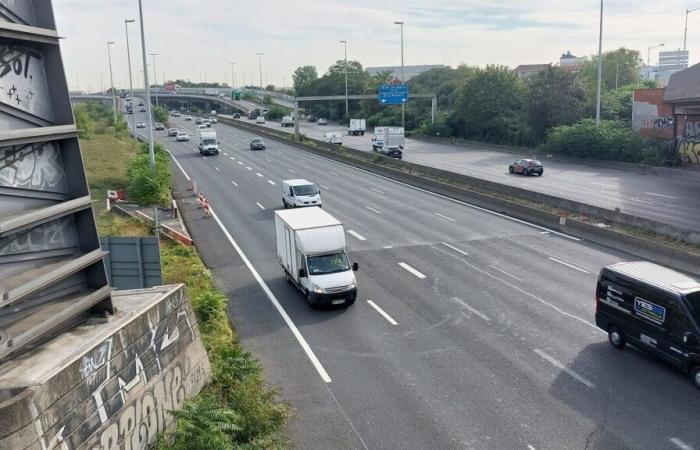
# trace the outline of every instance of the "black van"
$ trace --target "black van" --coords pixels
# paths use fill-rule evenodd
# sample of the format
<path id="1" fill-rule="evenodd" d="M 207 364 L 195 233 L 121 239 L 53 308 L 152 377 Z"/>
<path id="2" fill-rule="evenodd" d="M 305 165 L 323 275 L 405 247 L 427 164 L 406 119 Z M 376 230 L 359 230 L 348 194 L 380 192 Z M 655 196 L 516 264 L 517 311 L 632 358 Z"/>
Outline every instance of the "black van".
<path id="1" fill-rule="evenodd" d="M 609 341 L 613 347 L 620 349 L 628 342 L 661 358 L 690 375 L 696 387 L 700 389 L 700 282 L 683 274 L 649 262 L 622 262 L 602 268 L 599 276 L 596 293 L 596 325 L 608 333 Z"/>

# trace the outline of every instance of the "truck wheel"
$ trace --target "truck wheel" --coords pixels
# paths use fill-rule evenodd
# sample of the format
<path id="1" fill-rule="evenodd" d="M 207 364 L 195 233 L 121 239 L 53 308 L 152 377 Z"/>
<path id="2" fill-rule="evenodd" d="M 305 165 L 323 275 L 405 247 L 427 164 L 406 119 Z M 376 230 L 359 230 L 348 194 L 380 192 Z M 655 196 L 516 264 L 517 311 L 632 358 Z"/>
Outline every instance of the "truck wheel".
<path id="1" fill-rule="evenodd" d="M 691 369 L 691 378 L 693 382 L 695 387 L 700 390 L 700 366 L 695 366 L 695 367 Z"/>
<path id="2" fill-rule="evenodd" d="M 615 326 L 611 326 L 608 330 L 608 338 L 611 345 L 615 348 L 620 350 L 625 347 L 626 343 L 623 333 Z"/>

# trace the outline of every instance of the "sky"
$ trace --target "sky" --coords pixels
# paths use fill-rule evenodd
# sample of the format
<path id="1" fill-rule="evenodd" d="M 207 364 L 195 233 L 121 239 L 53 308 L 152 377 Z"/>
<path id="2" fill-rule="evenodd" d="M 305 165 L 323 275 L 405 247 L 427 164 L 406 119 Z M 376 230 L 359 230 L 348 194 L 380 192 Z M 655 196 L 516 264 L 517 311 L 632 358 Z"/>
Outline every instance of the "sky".
<path id="1" fill-rule="evenodd" d="M 292 85 L 291 74 L 300 65 L 315 65 L 321 75 L 337 60 L 343 58 L 343 46 L 338 40 L 348 40 L 348 59 L 360 61 L 365 67 L 400 65 L 400 27 L 392 22 L 404 21 L 404 65 L 431 64 L 484 66 L 488 64 L 516 65 L 557 62 L 560 54 L 568 50 L 578 57 L 597 53 L 600 2 L 587 0 L 404 0 L 391 2 L 382 0 L 259 0 L 247 1 L 215 0 L 143 0 L 147 53 L 154 53 L 157 81 L 177 79 L 231 82 L 231 61 L 237 84 L 259 82 L 258 53 L 265 53 L 261 58 L 263 84 Z M 139 24 L 138 0 L 53 0 L 58 32 L 64 38 L 61 45 L 67 78 L 71 89 L 96 91 L 110 85 L 106 41 L 111 41 L 114 82 L 117 87 L 128 87 L 128 74 L 124 19 L 138 19 L 129 25 L 132 69 L 135 87 L 142 84 L 143 65 Z M 605 0 L 603 50 L 612 50 L 622 46 L 638 50 L 646 61 L 648 47 L 663 43 L 665 47 L 651 50 L 651 64 L 655 63 L 657 51 L 682 48 L 685 10 L 700 6 L 680 0 L 653 1 Z M 689 15 L 687 46 L 691 64 L 700 61 L 700 10 Z M 149 65 L 149 76 L 153 82 L 153 68 Z"/>

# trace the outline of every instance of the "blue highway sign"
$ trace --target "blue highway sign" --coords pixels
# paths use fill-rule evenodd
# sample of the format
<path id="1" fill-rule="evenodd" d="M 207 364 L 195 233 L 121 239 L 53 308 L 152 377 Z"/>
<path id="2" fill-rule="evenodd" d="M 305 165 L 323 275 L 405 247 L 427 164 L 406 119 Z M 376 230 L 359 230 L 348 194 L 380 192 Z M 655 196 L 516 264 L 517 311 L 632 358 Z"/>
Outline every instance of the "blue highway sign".
<path id="1" fill-rule="evenodd" d="M 389 105 L 392 104 L 401 104 L 405 103 L 408 99 L 408 85 L 404 84 L 397 84 L 395 85 L 380 85 L 378 98 L 380 103 Z"/>

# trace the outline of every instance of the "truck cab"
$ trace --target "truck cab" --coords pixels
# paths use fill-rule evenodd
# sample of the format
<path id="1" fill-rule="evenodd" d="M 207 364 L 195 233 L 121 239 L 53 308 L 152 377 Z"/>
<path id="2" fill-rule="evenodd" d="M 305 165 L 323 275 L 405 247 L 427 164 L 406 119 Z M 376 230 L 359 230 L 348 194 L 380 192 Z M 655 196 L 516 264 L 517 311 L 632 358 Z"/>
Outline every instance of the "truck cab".
<path id="1" fill-rule="evenodd" d="M 198 147 L 200 154 L 205 155 L 217 155 L 220 153 L 219 146 L 219 142 L 217 138 L 216 131 L 203 128 L 198 128 L 196 131 L 196 137 L 198 141 Z"/>

